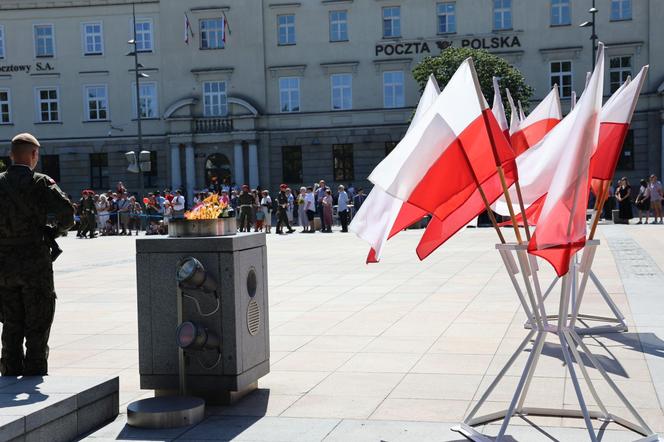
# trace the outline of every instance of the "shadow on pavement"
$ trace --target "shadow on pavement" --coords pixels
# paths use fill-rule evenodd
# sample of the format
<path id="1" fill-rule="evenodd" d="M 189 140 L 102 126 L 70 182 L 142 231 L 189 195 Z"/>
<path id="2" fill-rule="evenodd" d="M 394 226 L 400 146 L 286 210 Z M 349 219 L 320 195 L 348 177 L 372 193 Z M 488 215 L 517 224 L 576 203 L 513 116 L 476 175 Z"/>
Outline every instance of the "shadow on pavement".
<path id="1" fill-rule="evenodd" d="M 0 408 L 9 408 L 34 404 L 46 401 L 50 396 L 41 392 L 39 386 L 44 383 L 44 376 L 39 376 L 21 377 L 3 376 L 0 380 L 0 392 L 3 396 L 14 395 L 9 400 L 5 399 L 0 400 Z"/>

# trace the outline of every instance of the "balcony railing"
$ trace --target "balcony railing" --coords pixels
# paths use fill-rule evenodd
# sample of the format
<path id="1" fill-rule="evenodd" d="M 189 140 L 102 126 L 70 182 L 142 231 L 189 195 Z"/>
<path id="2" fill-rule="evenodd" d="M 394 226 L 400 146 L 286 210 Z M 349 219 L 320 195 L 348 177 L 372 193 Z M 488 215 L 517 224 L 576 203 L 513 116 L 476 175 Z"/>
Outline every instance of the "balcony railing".
<path id="1" fill-rule="evenodd" d="M 230 132 L 234 130 L 233 125 L 233 120 L 229 118 L 219 117 L 198 117 L 193 120 L 193 133 L 213 133 Z"/>

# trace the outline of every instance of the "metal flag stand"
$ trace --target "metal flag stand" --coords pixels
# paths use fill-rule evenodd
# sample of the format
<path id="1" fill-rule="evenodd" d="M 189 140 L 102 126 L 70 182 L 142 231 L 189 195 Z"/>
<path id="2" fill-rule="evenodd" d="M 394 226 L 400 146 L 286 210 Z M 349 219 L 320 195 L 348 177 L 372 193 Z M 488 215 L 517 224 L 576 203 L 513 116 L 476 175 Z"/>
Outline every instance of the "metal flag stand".
<path id="1" fill-rule="evenodd" d="M 577 334 L 582 335 L 622 332 L 628 331 L 628 325 L 626 324 L 625 317 L 613 300 L 608 292 L 599 279 L 592 270 L 592 266 L 597 248 L 600 244 L 599 240 L 593 239 L 587 241 L 580 263 L 575 267 L 578 274 L 582 274 L 580 284 L 577 293 L 572 293 L 571 301 L 573 306 L 572 313 L 569 317 L 574 318 L 571 324 L 575 329 Z M 580 313 L 581 304 L 586 290 L 587 284 L 589 277 L 597 289 L 614 316 L 612 317 L 599 316 Z M 553 290 L 560 278 L 556 276 L 551 283 L 543 295 L 544 301 Z M 584 323 L 588 321 L 600 321 L 606 323 L 601 325 L 593 326 L 577 326 L 576 321 Z M 558 315 L 549 315 L 547 319 L 557 321 Z M 531 322 L 527 321 L 524 326 L 527 328 L 532 328 Z"/>
<path id="2" fill-rule="evenodd" d="M 572 258 L 569 273 L 562 277 L 561 294 L 557 318 L 563 318 L 554 325 L 549 324 L 542 296 L 538 290 L 532 291 L 529 280 L 531 276 L 537 288 L 536 272 L 531 272 L 533 257 L 527 253 L 527 244 L 496 244 L 521 304 L 532 327 L 524 339 L 462 423 L 452 429 L 477 442 L 502 441 L 513 415 L 526 415 L 583 418 L 588 432 L 590 441 L 595 442 L 599 440 L 592 423 L 591 419 L 597 419 L 604 422 L 612 421 L 643 436 L 639 441 L 658 441 L 658 436 L 651 429 L 620 390 L 582 340 L 574 325 L 577 319 L 580 289 L 578 285 L 578 272 L 576 260 Z M 579 405 L 579 410 L 528 407 L 524 406 L 529 390 L 548 333 L 555 335 L 560 342 L 566 368 L 573 385 Z M 481 416 L 475 416 L 522 352 L 528 347 L 534 336 L 534 341 L 530 347 L 530 353 L 509 406 L 507 409 Z M 581 350 L 606 383 L 629 411 L 636 423 L 610 413 L 598 395 L 581 356 Z M 588 410 L 575 369 L 575 362 L 590 392 L 600 411 Z M 495 439 L 478 432 L 472 427 L 503 419 L 498 435 Z M 585 263 L 589 266 L 597 244 L 591 242 Z M 527 297 L 515 277 L 520 269 L 526 288 Z M 585 281 L 590 271 L 584 270 Z M 570 313 L 571 298 L 575 299 Z"/>

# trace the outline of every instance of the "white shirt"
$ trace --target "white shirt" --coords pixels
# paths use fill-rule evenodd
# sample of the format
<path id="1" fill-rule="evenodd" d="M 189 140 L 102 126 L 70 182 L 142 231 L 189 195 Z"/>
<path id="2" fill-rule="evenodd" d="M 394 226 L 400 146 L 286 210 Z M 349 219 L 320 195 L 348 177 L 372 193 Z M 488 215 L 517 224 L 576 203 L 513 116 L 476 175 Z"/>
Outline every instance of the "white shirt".
<path id="1" fill-rule="evenodd" d="M 312 193 L 306 193 L 304 197 L 305 205 L 305 210 L 308 210 L 315 211 L 315 199 L 313 191 Z"/>
<path id="2" fill-rule="evenodd" d="M 183 196 L 181 195 L 176 195 L 172 202 L 173 206 L 173 210 L 178 211 L 184 210 L 185 206 L 185 200 Z"/>

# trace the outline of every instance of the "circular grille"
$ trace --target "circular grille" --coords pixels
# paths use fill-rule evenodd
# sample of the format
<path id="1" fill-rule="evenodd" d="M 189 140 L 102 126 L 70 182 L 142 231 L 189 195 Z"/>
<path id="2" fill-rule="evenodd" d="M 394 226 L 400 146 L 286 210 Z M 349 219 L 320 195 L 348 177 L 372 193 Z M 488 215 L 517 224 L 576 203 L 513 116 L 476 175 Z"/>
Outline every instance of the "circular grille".
<path id="1" fill-rule="evenodd" d="M 247 314 L 247 325 L 249 333 L 253 336 L 259 333 L 260 325 L 260 309 L 258 303 L 253 299 L 248 303 Z"/>

